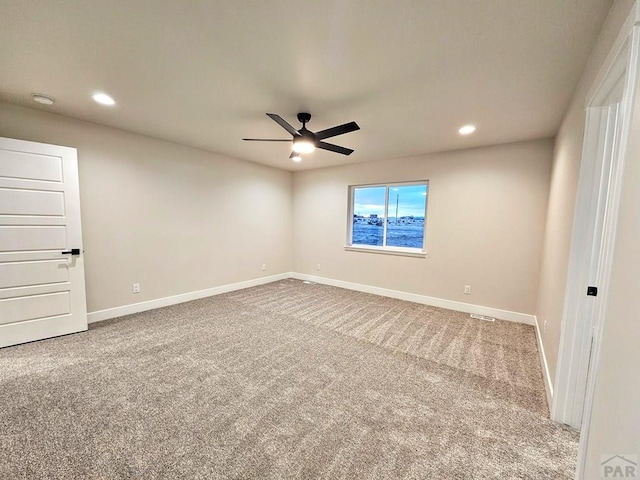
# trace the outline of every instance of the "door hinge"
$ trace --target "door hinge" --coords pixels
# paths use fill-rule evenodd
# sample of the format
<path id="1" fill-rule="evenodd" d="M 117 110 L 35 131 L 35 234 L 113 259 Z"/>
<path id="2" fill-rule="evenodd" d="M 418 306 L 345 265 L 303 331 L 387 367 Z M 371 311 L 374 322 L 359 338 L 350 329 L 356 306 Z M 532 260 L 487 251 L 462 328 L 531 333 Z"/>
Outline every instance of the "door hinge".
<path id="1" fill-rule="evenodd" d="M 587 289 L 587 295 L 590 296 L 597 296 L 598 291 L 597 287 L 593 286 L 588 286 Z"/>

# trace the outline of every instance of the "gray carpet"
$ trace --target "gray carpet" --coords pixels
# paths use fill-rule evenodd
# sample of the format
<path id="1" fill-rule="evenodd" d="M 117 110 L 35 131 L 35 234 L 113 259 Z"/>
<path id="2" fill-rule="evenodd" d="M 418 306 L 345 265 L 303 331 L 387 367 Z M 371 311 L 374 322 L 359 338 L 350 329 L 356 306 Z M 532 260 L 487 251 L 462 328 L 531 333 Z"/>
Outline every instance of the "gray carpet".
<path id="1" fill-rule="evenodd" d="M 0 350 L 0 479 L 314 479 L 554 479 L 573 478 L 577 449 L 578 433 L 549 421 L 533 327 L 502 321 L 484 322 L 456 312 L 320 285 L 307 285 L 293 279 L 94 324 L 87 332 Z"/>

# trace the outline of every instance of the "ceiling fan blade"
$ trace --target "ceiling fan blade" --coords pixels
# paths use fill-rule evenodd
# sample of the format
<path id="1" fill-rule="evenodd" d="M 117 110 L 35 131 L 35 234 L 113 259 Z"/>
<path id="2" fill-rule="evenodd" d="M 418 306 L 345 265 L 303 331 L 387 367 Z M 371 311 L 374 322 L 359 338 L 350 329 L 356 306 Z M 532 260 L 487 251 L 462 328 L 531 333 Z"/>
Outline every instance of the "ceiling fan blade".
<path id="1" fill-rule="evenodd" d="M 361 129 L 356 122 L 353 121 L 348 123 L 320 131 L 315 133 L 316 139 L 320 140 L 348 133 L 354 131 Z"/>
<path id="2" fill-rule="evenodd" d="M 350 155 L 355 150 L 350 149 L 340 146 L 325 142 L 319 141 L 316 144 L 316 148 L 322 149 L 345 155 Z"/>
<path id="3" fill-rule="evenodd" d="M 242 138 L 242 140 L 247 141 L 255 141 L 274 142 L 290 142 L 293 140 L 289 139 L 272 139 L 252 138 Z"/>
<path id="4" fill-rule="evenodd" d="M 299 135 L 298 131 L 281 117 L 279 115 L 275 114 L 267 113 L 266 115 L 268 116 L 295 137 L 295 136 L 299 136 Z"/>

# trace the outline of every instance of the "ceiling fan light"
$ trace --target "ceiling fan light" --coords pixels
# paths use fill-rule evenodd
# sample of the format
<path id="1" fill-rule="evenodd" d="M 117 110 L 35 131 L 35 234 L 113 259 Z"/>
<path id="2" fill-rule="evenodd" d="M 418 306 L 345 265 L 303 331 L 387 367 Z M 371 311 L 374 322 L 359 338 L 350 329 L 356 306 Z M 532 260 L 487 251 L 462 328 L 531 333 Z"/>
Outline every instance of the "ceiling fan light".
<path id="1" fill-rule="evenodd" d="M 310 153 L 314 151 L 315 147 L 313 143 L 307 140 L 297 140 L 299 141 L 294 141 L 292 149 L 294 152 L 302 154 Z"/>
<path id="2" fill-rule="evenodd" d="M 299 155 L 294 155 L 296 156 L 292 156 L 291 159 L 294 162 L 300 162 L 302 161 L 302 157 Z"/>

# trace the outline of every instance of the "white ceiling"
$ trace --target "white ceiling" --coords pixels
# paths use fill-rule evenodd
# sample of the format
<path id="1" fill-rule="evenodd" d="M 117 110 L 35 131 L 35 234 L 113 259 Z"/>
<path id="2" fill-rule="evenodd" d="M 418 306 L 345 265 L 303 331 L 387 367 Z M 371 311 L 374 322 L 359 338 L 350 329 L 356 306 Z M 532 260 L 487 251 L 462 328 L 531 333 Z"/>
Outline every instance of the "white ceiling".
<path id="1" fill-rule="evenodd" d="M 296 170 L 554 136 L 610 5 L 612 0 L 199 0 L 179 1 L 171 0 L 0 0 L 0 99 L 286 169 Z M 315 131 L 355 120 L 362 130 L 327 140 L 356 150 L 350 157 L 317 150 L 298 165 L 289 161 L 290 144 L 243 142 L 242 137 L 291 138 L 264 113 L 278 113 L 297 128 L 296 112 L 309 111 L 313 116 L 308 129 Z M 96 91 L 107 91 L 119 102 L 111 108 L 96 105 L 89 96 Z M 48 94 L 57 100 L 52 107 L 39 106 L 30 99 L 33 92 Z M 479 130 L 468 138 L 459 136 L 456 129 L 467 123 L 475 123 Z"/>

